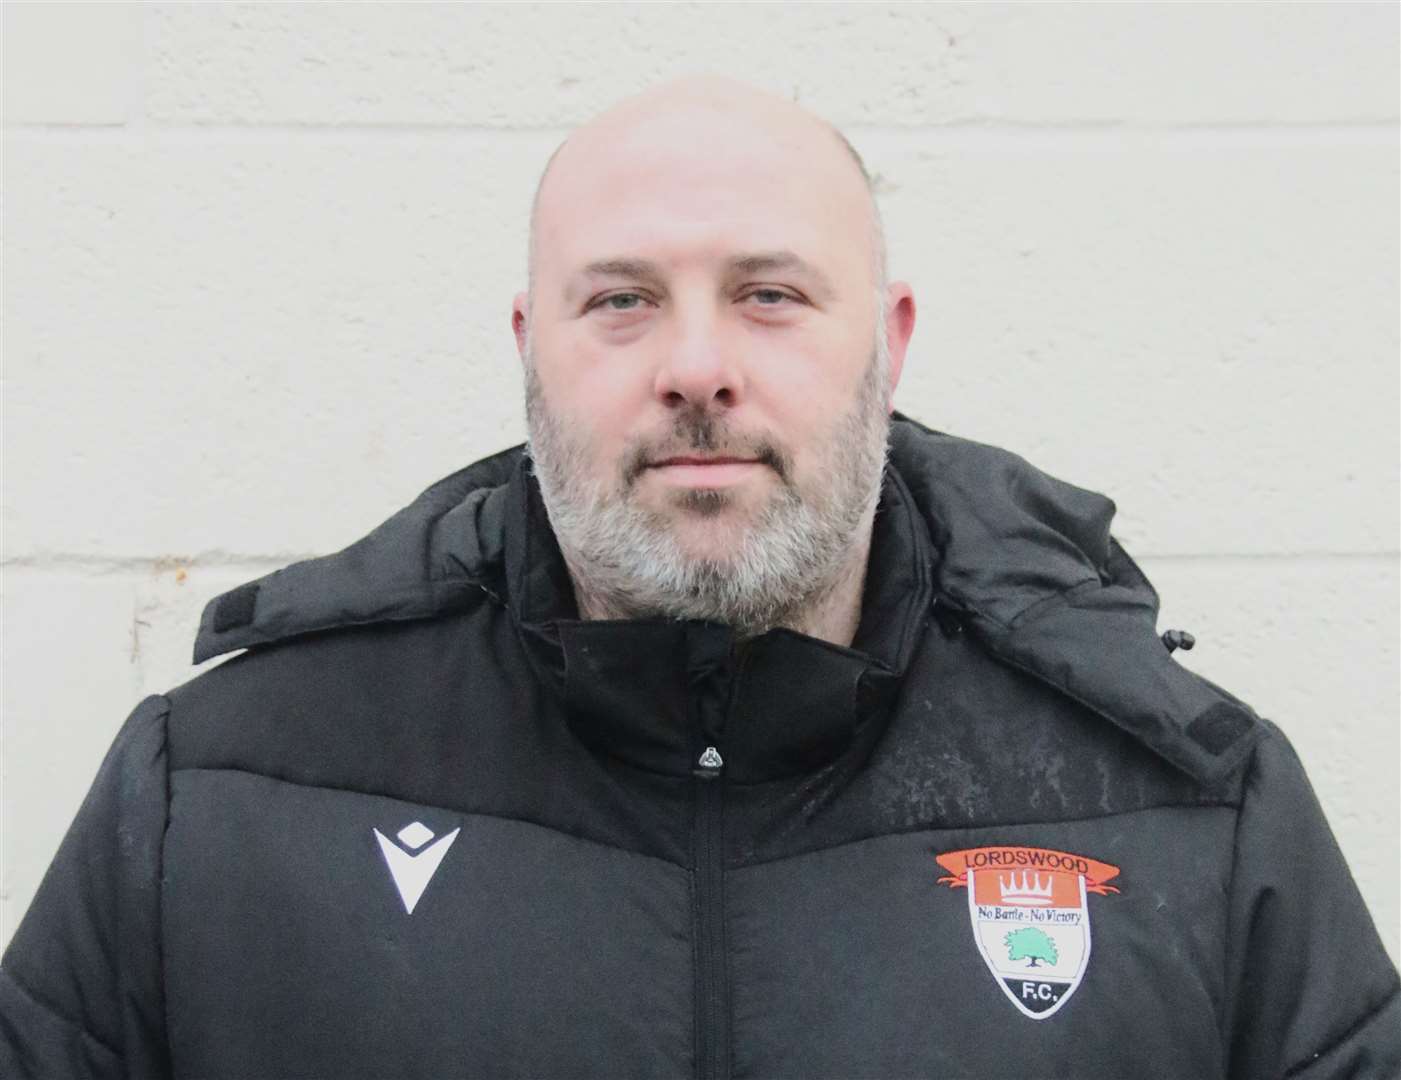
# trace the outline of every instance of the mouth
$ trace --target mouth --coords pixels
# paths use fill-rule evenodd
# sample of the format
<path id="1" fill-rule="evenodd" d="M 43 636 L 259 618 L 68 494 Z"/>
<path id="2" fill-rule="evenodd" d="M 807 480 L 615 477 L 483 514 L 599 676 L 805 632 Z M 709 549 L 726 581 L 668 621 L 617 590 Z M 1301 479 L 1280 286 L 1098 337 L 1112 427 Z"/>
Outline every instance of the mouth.
<path id="1" fill-rule="evenodd" d="M 664 459 L 651 463 L 647 469 L 665 483 L 686 488 L 715 488 L 732 486 L 751 478 L 756 470 L 766 467 L 760 459 L 728 456 L 682 455 Z"/>
<path id="2" fill-rule="evenodd" d="M 665 459 L 652 463 L 651 468 L 682 466 L 712 467 L 710 466 L 761 464 L 757 458 L 750 458 L 719 456 L 680 456 Z"/>

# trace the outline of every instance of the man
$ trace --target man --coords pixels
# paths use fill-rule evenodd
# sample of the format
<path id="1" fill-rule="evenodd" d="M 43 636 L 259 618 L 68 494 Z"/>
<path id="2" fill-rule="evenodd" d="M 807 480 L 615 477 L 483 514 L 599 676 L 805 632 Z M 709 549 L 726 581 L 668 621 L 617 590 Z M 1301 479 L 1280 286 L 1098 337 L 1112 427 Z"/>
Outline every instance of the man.
<path id="1" fill-rule="evenodd" d="M 511 315 L 525 371 L 530 442 L 456 472 L 345 552 L 293 566 L 216 599 L 205 612 L 195 658 L 247 651 L 132 713 L 3 961 L 3 1075 L 193 1076 L 1316 1077 L 1392 1075 L 1401 1063 L 1397 978 L 1285 737 L 1242 702 L 1177 665 L 1155 631 L 1156 593 L 1109 532 L 1113 503 L 1047 476 L 1011 454 L 930 431 L 890 411 L 916 315 L 910 287 L 886 281 L 880 223 L 859 160 L 830 127 L 786 102 L 722 80 L 689 78 L 626 101 L 571 136 L 550 162 L 533 214 L 530 283 Z"/>

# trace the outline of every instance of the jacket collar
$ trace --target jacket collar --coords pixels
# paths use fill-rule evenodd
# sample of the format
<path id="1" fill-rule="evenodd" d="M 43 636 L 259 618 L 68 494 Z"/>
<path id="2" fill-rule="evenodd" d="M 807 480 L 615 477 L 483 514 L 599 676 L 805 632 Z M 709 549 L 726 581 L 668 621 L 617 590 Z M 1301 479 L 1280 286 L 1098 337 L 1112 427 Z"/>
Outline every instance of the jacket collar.
<path id="1" fill-rule="evenodd" d="M 1204 784 L 1220 781 L 1242 767 L 1261 727 L 1246 704 L 1175 662 L 1157 637 L 1158 594 L 1109 532 L 1116 506 L 1109 498 L 1050 477 L 1009 451 L 932 431 L 896 413 L 860 628 L 852 649 L 839 649 L 788 631 L 774 631 L 745 650 L 734 650 L 727 629 L 709 624 L 664 622 L 582 623 L 577 619 L 568 578 L 519 446 L 449 475 L 361 540 L 338 554 L 294 564 L 216 598 L 204 609 L 194 661 L 303 634 L 375 622 L 426 618 L 468 609 L 490 594 L 510 608 L 536 669 L 564 698 L 580 736 L 643 767 L 675 772 L 721 729 L 715 705 L 727 691 L 737 695 L 724 735 L 736 778 L 758 779 L 806 768 L 842 751 L 892 697 L 918 643 L 930 608 L 944 611 L 993 655 L 1089 708 Z"/>
<path id="2" fill-rule="evenodd" d="M 536 671 L 564 699 L 568 720 L 583 742 L 642 769 L 670 775 L 689 775 L 708 746 L 721 749 L 725 775 L 734 782 L 758 782 L 813 771 L 838 757 L 868 729 L 881 723 L 927 622 L 932 593 L 929 532 L 901 478 L 887 470 L 875 521 L 860 622 L 853 646 L 846 649 L 791 630 L 774 630 L 739 646 L 727 626 L 692 620 L 580 620 L 565 565 L 534 479 L 523 461 L 509 486 L 504 549 L 508 602 Z"/>

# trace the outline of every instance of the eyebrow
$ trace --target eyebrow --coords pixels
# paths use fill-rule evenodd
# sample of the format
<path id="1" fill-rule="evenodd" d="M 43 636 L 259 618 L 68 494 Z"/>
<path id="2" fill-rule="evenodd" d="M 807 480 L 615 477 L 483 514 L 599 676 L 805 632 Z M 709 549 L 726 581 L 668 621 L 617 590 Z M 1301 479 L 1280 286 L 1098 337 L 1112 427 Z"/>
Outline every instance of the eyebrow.
<path id="1" fill-rule="evenodd" d="M 749 253 L 733 256 L 725 261 L 724 268 L 728 275 L 784 271 L 795 272 L 813 282 L 819 292 L 829 296 L 834 292 L 832 282 L 818 267 L 788 249 Z M 592 261 L 583 267 L 570 281 L 580 284 L 588 278 L 610 277 L 658 283 L 663 276 L 658 265 L 651 260 L 635 258 L 617 257 Z"/>

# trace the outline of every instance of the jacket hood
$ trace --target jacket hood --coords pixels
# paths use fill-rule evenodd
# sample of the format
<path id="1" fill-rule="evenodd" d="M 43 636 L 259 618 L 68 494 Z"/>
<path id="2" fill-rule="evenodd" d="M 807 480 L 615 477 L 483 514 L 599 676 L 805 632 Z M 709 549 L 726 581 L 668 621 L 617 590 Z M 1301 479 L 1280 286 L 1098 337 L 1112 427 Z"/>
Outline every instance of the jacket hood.
<path id="1" fill-rule="evenodd" d="M 1205 785 L 1223 780 L 1244 764 L 1261 726 L 1245 703 L 1175 662 L 1157 634 L 1158 595 L 1109 531 L 1116 506 L 1109 498 L 1053 478 L 1009 451 L 930 430 L 896 412 L 891 427 L 889 466 L 875 535 L 861 627 L 851 649 L 840 649 L 782 629 L 763 636 L 759 654 L 775 666 L 820 663 L 837 681 L 888 696 L 903 675 L 928 616 L 971 633 L 997 657 L 1093 710 Z M 362 539 L 335 554 L 293 564 L 217 597 L 205 607 L 193 654 L 196 663 L 227 652 L 336 628 L 430 617 L 466 610 L 489 596 L 509 608 L 528 640 L 563 684 L 571 653 L 575 670 L 587 673 L 590 642 L 609 643 L 626 653 L 629 634 L 656 645 L 658 633 L 683 636 L 692 657 L 691 679 L 699 678 L 695 664 L 723 645 L 723 628 L 654 620 L 587 623 L 577 620 L 572 589 L 520 445 L 475 463 L 441 480 Z M 606 671 L 593 686 L 574 689 L 586 697 L 599 692 L 598 716 L 608 712 Z M 815 701 L 807 713 L 821 725 L 823 706 Z"/>

